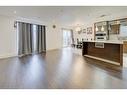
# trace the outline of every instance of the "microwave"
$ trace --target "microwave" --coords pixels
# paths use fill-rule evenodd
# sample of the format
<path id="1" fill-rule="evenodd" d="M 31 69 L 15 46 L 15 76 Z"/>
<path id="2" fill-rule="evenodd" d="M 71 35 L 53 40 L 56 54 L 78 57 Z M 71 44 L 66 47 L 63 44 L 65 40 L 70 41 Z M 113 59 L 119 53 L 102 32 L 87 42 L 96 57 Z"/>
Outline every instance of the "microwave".
<path id="1" fill-rule="evenodd" d="M 97 32 L 95 35 L 95 40 L 107 40 L 108 36 L 107 37 L 107 33 L 103 32 Z"/>
<path id="2" fill-rule="evenodd" d="M 95 39 L 98 40 L 103 40 L 101 41 L 106 40 L 107 40 L 107 37 L 105 36 L 96 36 Z"/>

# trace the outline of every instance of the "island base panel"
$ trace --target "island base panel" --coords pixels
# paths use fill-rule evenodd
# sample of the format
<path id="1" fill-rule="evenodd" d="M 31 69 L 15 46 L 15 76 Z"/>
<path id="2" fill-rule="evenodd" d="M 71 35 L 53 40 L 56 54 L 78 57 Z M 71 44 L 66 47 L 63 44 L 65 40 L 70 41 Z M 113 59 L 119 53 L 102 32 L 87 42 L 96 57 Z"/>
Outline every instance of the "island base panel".
<path id="1" fill-rule="evenodd" d="M 97 57 L 109 60 L 120 63 L 121 67 L 122 65 L 123 61 L 122 57 L 123 58 L 122 56 L 123 52 L 123 45 L 122 44 L 118 44 L 104 43 L 104 48 L 99 48 L 95 47 L 95 43 L 93 42 L 84 42 L 83 44 L 83 48 L 82 52 L 83 50 L 83 55 L 88 55 Z"/>

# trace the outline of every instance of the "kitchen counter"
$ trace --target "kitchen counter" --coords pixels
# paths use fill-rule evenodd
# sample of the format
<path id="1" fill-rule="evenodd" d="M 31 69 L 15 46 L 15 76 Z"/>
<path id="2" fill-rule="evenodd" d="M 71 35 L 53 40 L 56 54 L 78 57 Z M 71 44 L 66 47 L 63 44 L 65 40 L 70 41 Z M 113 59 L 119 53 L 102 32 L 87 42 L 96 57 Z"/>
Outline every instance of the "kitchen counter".
<path id="1" fill-rule="evenodd" d="M 123 44 L 123 41 L 115 40 L 110 40 L 102 41 L 92 40 L 90 41 L 83 41 L 86 42 L 97 42 L 106 43 L 119 44 Z"/>
<path id="2" fill-rule="evenodd" d="M 110 63 L 121 66 L 123 65 L 123 41 L 114 41 L 109 40 L 105 41 L 85 41 L 83 42 L 82 55 L 86 57 L 93 58 L 99 60 L 104 61 L 108 63 Z M 96 46 L 96 44 L 99 44 L 99 46 Z M 98 42 L 100 43 L 95 43 Z"/>

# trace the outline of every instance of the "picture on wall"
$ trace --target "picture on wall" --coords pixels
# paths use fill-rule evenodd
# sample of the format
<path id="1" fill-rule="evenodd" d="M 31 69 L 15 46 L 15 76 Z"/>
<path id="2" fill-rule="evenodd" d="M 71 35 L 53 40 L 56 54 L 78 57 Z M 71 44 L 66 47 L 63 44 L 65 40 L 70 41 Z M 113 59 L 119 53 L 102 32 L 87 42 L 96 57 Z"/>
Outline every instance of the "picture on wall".
<path id="1" fill-rule="evenodd" d="M 85 30 L 84 28 L 82 33 L 86 34 L 86 28 Z"/>
<path id="2" fill-rule="evenodd" d="M 79 33 L 77 34 L 81 34 L 82 32 L 82 30 L 81 30 L 77 32 Z"/>
<path id="3" fill-rule="evenodd" d="M 87 34 L 92 34 L 92 27 L 88 27 L 87 30 Z"/>

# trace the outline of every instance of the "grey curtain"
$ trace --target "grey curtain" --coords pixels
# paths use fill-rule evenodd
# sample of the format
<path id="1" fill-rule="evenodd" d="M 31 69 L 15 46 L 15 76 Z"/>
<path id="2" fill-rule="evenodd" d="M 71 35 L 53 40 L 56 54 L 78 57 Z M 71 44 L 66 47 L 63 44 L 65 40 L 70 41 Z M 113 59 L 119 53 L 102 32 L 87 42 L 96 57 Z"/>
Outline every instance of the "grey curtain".
<path id="1" fill-rule="evenodd" d="M 74 37 L 73 30 L 71 30 L 71 34 L 72 44 L 74 44 Z"/>
<path id="2" fill-rule="evenodd" d="M 46 37 L 45 30 L 45 26 L 39 25 L 37 25 L 37 52 L 39 53 L 47 51 L 46 50 Z"/>
<path id="3" fill-rule="evenodd" d="M 21 56 L 25 55 L 33 53 L 32 52 L 32 24 L 21 22 L 17 22 L 18 36 L 18 55 Z"/>

